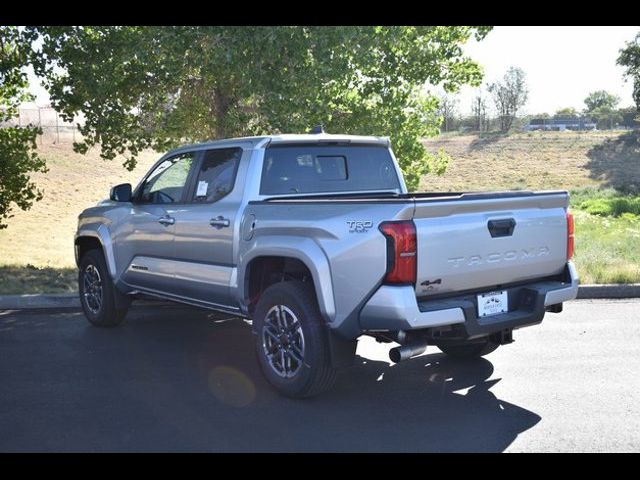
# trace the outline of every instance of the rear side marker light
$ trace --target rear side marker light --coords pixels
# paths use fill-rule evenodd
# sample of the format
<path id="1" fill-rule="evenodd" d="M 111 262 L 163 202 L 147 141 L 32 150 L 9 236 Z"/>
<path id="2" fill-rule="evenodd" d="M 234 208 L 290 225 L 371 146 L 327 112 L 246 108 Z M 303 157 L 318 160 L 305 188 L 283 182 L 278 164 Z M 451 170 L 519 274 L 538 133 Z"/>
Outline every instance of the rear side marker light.
<path id="1" fill-rule="evenodd" d="M 574 247 L 575 249 L 574 240 L 574 218 L 572 213 L 568 211 L 567 214 L 567 261 L 571 260 L 574 254 Z"/>

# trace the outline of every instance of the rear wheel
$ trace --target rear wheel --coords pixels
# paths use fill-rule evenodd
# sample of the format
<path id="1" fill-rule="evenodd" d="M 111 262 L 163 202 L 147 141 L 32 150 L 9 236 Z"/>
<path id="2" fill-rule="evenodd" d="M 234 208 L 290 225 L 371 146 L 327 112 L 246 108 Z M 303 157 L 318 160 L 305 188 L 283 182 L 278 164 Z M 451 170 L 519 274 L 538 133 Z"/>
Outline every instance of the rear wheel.
<path id="1" fill-rule="evenodd" d="M 444 353 L 454 358 L 465 359 L 478 358 L 491 353 L 496 350 L 499 346 L 497 343 L 487 339 L 485 342 L 464 343 L 453 345 L 438 345 L 438 348 Z"/>
<path id="2" fill-rule="evenodd" d="M 110 277 L 102 251 L 95 248 L 87 252 L 82 258 L 80 264 L 78 281 L 81 304 L 86 317 L 92 324 L 101 327 L 111 327 L 119 325 L 124 319 L 131 301 L 117 290 Z"/>
<path id="3" fill-rule="evenodd" d="M 337 371 L 331 364 L 328 335 L 316 301 L 315 294 L 310 285 L 299 281 L 288 281 L 271 285 L 262 293 L 254 314 L 254 329 L 257 334 L 256 351 L 260 366 L 269 383 L 285 396 L 297 398 L 314 396 L 331 388 L 335 380 Z"/>

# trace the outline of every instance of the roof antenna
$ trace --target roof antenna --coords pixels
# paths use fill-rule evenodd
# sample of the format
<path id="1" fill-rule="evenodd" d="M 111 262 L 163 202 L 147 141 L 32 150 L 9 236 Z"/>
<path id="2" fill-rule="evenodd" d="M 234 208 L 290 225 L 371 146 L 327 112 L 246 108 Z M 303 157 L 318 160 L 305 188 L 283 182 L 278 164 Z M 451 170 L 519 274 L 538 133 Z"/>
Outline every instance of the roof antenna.
<path id="1" fill-rule="evenodd" d="M 323 128 L 323 124 L 319 124 L 315 126 L 308 132 L 311 134 L 320 134 L 325 133 Z"/>

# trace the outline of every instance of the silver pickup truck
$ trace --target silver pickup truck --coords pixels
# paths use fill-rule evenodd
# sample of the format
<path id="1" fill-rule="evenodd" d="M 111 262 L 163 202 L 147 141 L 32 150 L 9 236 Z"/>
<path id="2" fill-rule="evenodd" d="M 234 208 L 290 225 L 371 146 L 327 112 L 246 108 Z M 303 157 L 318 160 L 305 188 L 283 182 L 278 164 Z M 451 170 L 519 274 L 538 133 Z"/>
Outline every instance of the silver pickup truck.
<path id="1" fill-rule="evenodd" d="M 162 156 L 134 190 L 129 184 L 114 186 L 108 199 L 80 214 L 75 244 L 81 302 L 87 319 L 96 326 L 120 325 L 133 297 L 144 294 L 251 318 L 259 363 L 268 381 L 281 393 L 293 397 L 312 396 L 330 388 L 339 369 L 353 362 L 358 336 L 367 335 L 398 345 L 390 350 L 390 360 L 397 362 L 421 354 L 429 344 L 454 357 L 473 358 L 488 354 L 500 345 L 512 343 L 512 330 L 541 323 L 545 312 L 561 312 L 563 302 L 577 297 L 578 279 L 571 258 L 573 251 L 573 222 L 566 192 L 408 193 L 388 138 L 317 133 L 239 138 L 182 147 Z"/>

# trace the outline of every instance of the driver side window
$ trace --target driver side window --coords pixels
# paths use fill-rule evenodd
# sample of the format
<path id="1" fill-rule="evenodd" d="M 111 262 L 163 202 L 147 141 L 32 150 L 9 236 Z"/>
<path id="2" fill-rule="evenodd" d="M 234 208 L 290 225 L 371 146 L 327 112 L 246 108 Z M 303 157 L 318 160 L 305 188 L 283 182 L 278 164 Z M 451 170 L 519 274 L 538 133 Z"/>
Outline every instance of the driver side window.
<path id="1" fill-rule="evenodd" d="M 194 152 L 190 152 L 172 157 L 159 164 L 151 173 L 147 178 L 141 190 L 140 201 L 144 203 L 178 203 L 182 201 L 182 197 L 193 161 L 194 156 Z"/>

